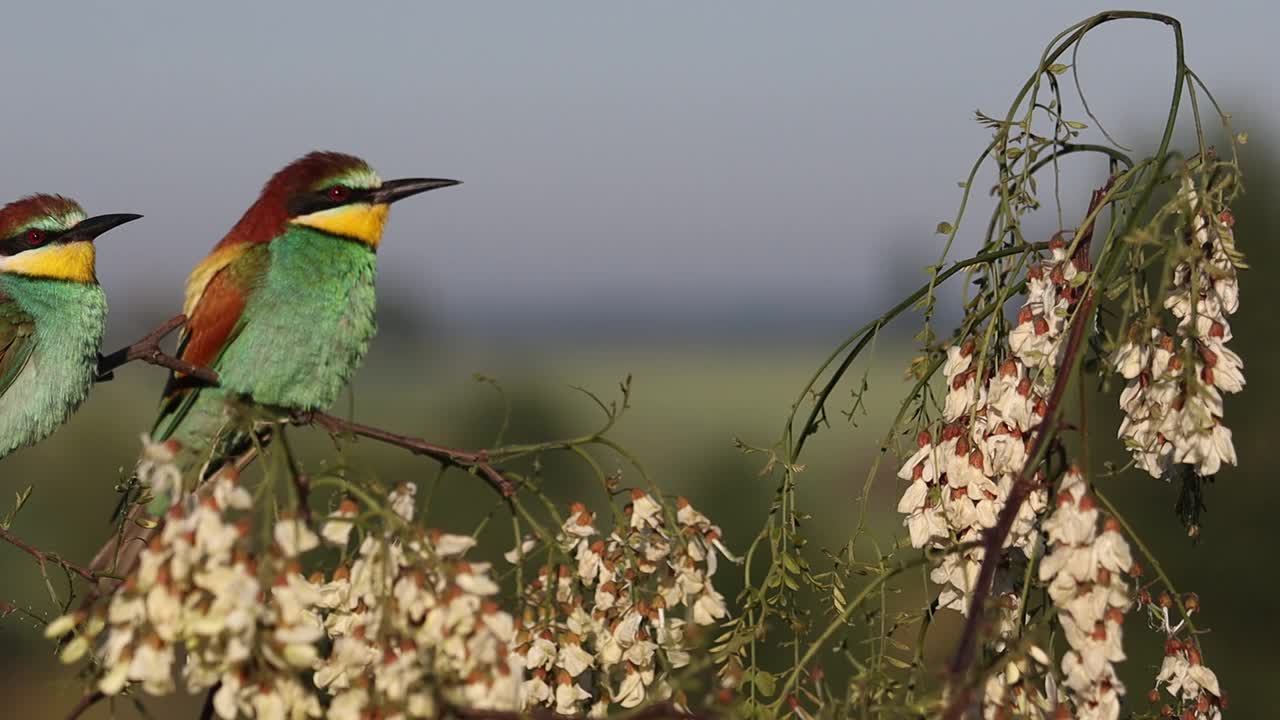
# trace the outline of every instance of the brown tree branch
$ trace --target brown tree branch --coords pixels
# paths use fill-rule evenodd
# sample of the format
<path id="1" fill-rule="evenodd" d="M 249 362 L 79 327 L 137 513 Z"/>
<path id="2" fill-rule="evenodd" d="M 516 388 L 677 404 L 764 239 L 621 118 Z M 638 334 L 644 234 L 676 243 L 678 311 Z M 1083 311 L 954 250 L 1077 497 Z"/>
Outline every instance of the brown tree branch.
<path id="1" fill-rule="evenodd" d="M 449 705 L 444 708 L 444 715 L 462 720 L 567 720 L 576 716 L 562 715 L 548 708 L 541 707 L 526 711 L 510 711 L 469 708 Z M 660 702 L 613 716 L 621 720 L 715 720 L 720 715 L 710 712 L 690 712 L 681 709 L 671 702 Z"/>
<path id="2" fill-rule="evenodd" d="M 209 368 L 196 365 L 164 352 L 158 343 L 186 322 L 186 315 L 179 314 L 168 320 L 136 343 L 99 358 L 98 380 L 110 379 L 114 370 L 132 361 L 139 360 L 154 365 L 167 368 L 210 384 L 217 384 L 217 374 Z"/>
<path id="3" fill-rule="evenodd" d="M 947 668 L 949 682 L 954 687 L 967 674 L 974 659 L 977 640 L 986 619 L 986 604 L 998 565 L 1003 556 L 1003 545 L 1022 506 L 1032 491 L 1041 485 L 1036 479 L 1036 469 L 1045 453 L 1049 441 L 1058 436 L 1054 430 L 1066 390 L 1071 381 L 1078 356 L 1085 346 L 1084 339 L 1091 322 L 1095 292 L 1090 288 L 1079 301 L 1043 418 L 1027 455 L 1027 461 L 1017 476 L 994 525 L 983 533 L 984 556 L 974 588 L 961 638 Z M 972 700 L 971 688 L 967 686 L 955 694 L 944 715 L 944 720 L 956 720 L 964 715 Z M 1081 229 L 1076 257 L 1083 257 L 1086 269 L 1094 223 Z M 1114 179 L 1109 179 L 1104 188 L 1093 192 L 1087 215 L 1095 215 Z"/>
<path id="4" fill-rule="evenodd" d="M 99 576 L 91 570 L 71 562 L 67 561 L 56 554 L 43 551 L 24 541 L 7 530 L 0 528 L 0 538 L 35 558 L 43 571 L 48 563 L 56 564 L 69 572 L 73 573 L 94 584 L 99 580 Z"/>
<path id="5" fill-rule="evenodd" d="M 65 720 L 75 720 L 95 704 L 105 698 L 105 694 L 100 691 L 95 690 L 84 695 L 71 710 Z"/>
<path id="6" fill-rule="evenodd" d="M 397 434 L 371 426 L 346 420 L 326 413 L 315 411 L 300 411 L 292 414 L 290 420 L 293 425 L 318 425 L 331 433 L 338 434 L 344 433 L 367 438 L 407 450 L 414 454 L 429 457 L 445 465 L 468 469 L 475 469 L 493 489 L 504 497 L 512 497 L 515 493 L 515 487 L 502 473 L 491 464 L 486 451 L 464 451 L 432 443 L 419 438 Z"/>
<path id="7" fill-rule="evenodd" d="M 429 457 L 443 464 L 466 469 L 475 469 L 480 476 L 504 498 L 515 494 L 515 486 L 491 464 L 485 451 L 465 451 L 429 442 L 423 439 L 390 432 L 371 426 L 353 422 L 318 411 L 296 411 L 289 416 L 292 425 L 318 425 L 332 433 L 344 433 L 364 437 L 408 450 L 415 454 Z M 159 347 L 159 341 L 185 323 L 186 315 L 177 315 L 167 321 L 136 343 L 101 358 L 99 365 L 99 377 L 104 378 L 123 365 L 136 360 L 174 370 L 212 385 L 217 385 L 219 380 L 217 372 L 207 367 L 196 365 L 166 353 Z"/>

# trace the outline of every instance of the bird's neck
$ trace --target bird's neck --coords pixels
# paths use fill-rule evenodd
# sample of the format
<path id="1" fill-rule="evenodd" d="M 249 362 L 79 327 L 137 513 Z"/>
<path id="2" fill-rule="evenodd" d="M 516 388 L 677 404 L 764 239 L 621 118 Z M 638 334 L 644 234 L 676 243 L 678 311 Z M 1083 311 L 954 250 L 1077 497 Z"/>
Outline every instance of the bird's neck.
<path id="1" fill-rule="evenodd" d="M 4 273 L 0 275 L 0 290 L 35 319 L 37 337 L 55 343 L 60 337 L 92 338 L 95 345 L 101 339 L 107 311 L 105 295 L 99 284 L 57 280 Z"/>
<path id="2" fill-rule="evenodd" d="M 294 225 L 271 243 L 271 259 L 272 273 L 278 276 L 286 274 L 297 275 L 299 279 L 312 278 L 317 280 L 342 278 L 351 275 L 355 269 L 376 264 L 376 254 L 370 246 L 354 240 L 339 237 L 307 227 Z"/>

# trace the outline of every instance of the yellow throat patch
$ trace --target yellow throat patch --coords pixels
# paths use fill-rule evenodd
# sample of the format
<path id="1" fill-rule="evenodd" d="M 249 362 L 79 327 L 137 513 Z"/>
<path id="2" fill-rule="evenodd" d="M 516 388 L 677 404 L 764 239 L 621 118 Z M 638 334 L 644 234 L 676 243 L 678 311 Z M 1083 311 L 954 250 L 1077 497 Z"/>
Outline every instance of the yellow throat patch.
<path id="1" fill-rule="evenodd" d="M 360 241 L 375 249 L 378 247 L 389 212 L 389 205 L 359 203 L 327 209 L 292 219 L 293 224 L 309 227 L 334 235 Z"/>
<path id="2" fill-rule="evenodd" d="M 94 243 L 87 241 L 76 241 L 67 243 L 57 243 L 36 249 L 28 250 L 17 255 L 0 260 L 0 271 L 28 276 L 87 283 L 96 283 Z"/>

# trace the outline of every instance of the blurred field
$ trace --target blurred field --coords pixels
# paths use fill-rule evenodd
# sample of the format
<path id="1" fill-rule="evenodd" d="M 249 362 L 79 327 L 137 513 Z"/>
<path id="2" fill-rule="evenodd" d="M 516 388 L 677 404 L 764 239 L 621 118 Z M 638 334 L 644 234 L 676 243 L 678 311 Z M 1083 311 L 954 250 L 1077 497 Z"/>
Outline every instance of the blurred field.
<path id="1" fill-rule="evenodd" d="M 609 398 L 627 373 L 635 375 L 633 405 L 615 437 L 636 453 L 663 488 L 686 494 L 724 527 L 729 543 L 742 549 L 764 521 L 773 484 L 757 475 L 762 460 L 741 455 L 732 444 L 735 435 L 754 445 L 776 440 L 786 411 L 799 387 L 828 348 L 808 343 L 761 350 L 746 345 L 730 349 L 680 344 L 668 348 L 576 345 L 549 349 L 399 347 L 382 342 L 356 381 L 356 416 L 363 421 L 461 446 L 488 446 L 501 419 L 503 403 L 492 387 L 471 380 L 475 370 L 500 379 L 513 409 L 508 441 L 542 440 L 578 434 L 599 422 L 599 410 L 569 385 L 580 385 Z M 1204 540 L 1196 546 L 1180 536 L 1172 511 L 1174 489 L 1136 475 L 1112 482 L 1108 488 L 1181 586 L 1199 591 L 1207 609 L 1201 623 L 1214 631 L 1206 640 L 1210 661 L 1231 693 L 1233 708 L 1262 707 L 1267 681 L 1280 664 L 1259 637 L 1275 582 L 1256 567 L 1259 550 L 1275 546 L 1268 529 L 1276 492 L 1269 478 L 1263 392 L 1251 392 L 1230 406 L 1244 470 L 1227 472 L 1212 490 Z M 4 461 L 0 490 L 6 494 L 38 479 L 35 494 L 13 529 L 38 545 L 83 560 L 104 537 L 116 472 L 133 461 L 139 431 L 149 423 L 160 371 L 131 366 L 115 381 L 97 388 L 89 404 L 53 440 Z M 906 355 L 905 347 L 881 352 L 872 375 L 869 415 L 853 430 L 840 418 L 835 429 L 818 435 L 807 455 L 801 503 L 816 516 L 809 528 L 816 547 L 841 545 L 857 508 L 853 505 L 884 429 Z M 16 717 L 58 717 L 73 703 L 80 687 L 73 675 L 57 665 L 33 623 L 16 613 L 0 622 L 0 687 Z M 494 507 L 492 495 L 476 481 L 452 472 L 440 492 L 428 524 L 465 532 Z M 50 605 L 33 563 L 9 547 L 0 549 L 0 597 L 43 614 Z M 436 465 L 394 449 L 361 442 L 352 453 L 357 465 L 386 479 L 432 480 Z M 1133 621 L 1125 641 L 1132 657 L 1122 668 L 1135 703 L 1140 703 L 1158 662 L 1160 639 Z M 886 548 L 899 533 L 892 462 L 886 462 L 872 502 L 873 530 Z M 546 469 L 555 496 L 600 501 L 598 487 L 580 474 L 551 461 Z M 319 432 L 299 431 L 303 456 L 313 463 L 332 455 L 331 447 Z M 948 618 L 931 633 L 929 658 L 940 662 L 957 626 Z M 193 701 L 177 704 L 147 702 L 155 717 L 186 716 Z M 486 552 L 509 546 L 509 530 L 495 530 Z M 117 704 L 118 717 L 136 716 L 127 701 Z M 733 571 L 725 571 L 725 590 L 737 590 Z M 1259 422 L 1242 421 L 1251 403 Z M 850 404 L 845 394 L 837 396 L 840 408 Z M 105 706 L 90 717 L 110 717 Z"/>

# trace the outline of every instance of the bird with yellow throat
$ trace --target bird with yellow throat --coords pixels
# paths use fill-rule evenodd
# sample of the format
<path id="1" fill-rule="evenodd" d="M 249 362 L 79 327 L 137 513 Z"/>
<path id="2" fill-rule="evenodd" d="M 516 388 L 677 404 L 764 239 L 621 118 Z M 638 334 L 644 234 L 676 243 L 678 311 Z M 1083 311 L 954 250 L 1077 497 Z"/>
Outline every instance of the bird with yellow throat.
<path id="1" fill-rule="evenodd" d="M 317 410 L 330 406 L 360 363 L 375 332 L 375 277 L 378 251 L 391 203 L 423 192 L 458 184 L 454 179 L 414 178 L 384 181 L 367 163 L 351 155 L 315 151 L 284 167 L 267 182 L 256 201 L 191 274 L 187 284 L 184 310 L 188 319 L 179 341 L 178 355 L 185 361 L 217 371 L 219 384 L 211 387 L 175 372 L 170 378 L 151 438 L 177 448 L 183 473 L 202 467 L 212 470 L 221 463 L 230 443 L 244 446 L 244 427 L 228 432 L 238 422 L 236 407 L 265 408 L 271 412 Z"/>
<path id="2" fill-rule="evenodd" d="M 96 377 L 98 353 L 105 327 L 108 303 L 96 277 L 94 240 L 108 230 L 141 217 L 136 214 L 112 214 L 89 217 L 75 201 L 58 195 L 36 194 L 0 207 L 0 458 L 19 448 L 37 443 L 57 429 L 83 401 Z"/>

